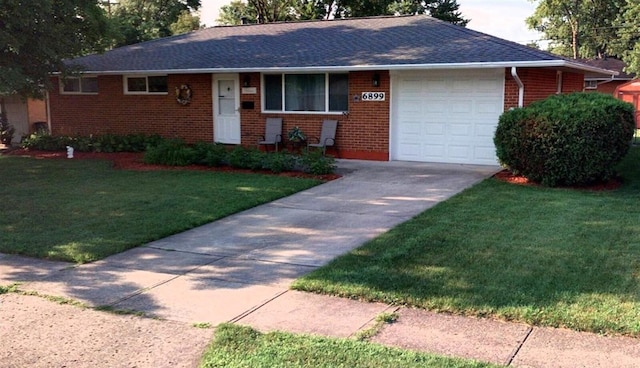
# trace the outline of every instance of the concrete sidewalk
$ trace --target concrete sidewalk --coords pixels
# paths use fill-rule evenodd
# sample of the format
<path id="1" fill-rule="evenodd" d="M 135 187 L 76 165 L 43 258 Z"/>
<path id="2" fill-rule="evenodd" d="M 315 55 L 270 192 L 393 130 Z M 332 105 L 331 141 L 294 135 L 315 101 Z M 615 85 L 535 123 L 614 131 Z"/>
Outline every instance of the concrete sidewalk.
<path id="1" fill-rule="evenodd" d="M 216 324 L 229 321 L 253 326 L 263 331 L 278 330 L 348 337 L 367 327 L 382 312 L 396 311 L 400 317 L 397 323 L 385 327 L 374 341 L 389 345 L 520 366 L 544 367 L 611 366 L 638 366 L 640 350 L 636 339 L 608 338 L 560 330 L 530 328 L 524 325 L 442 315 L 427 312 L 290 291 L 288 287 L 292 281 L 494 173 L 497 167 L 487 167 L 391 162 L 341 161 L 338 168 L 345 177 L 221 220 L 90 264 L 80 266 L 0 255 L 0 285 L 28 282 L 20 287 L 40 294 L 74 299 L 90 306 L 139 311 L 175 324 L 175 346 L 133 338 L 131 346 L 121 348 L 116 355 L 99 356 L 109 366 L 130 366 L 130 360 L 140 366 L 193 366 L 194 360 L 184 359 L 162 362 L 152 359 L 157 354 L 164 354 L 193 339 L 191 354 L 199 356 L 210 334 L 188 328 L 193 323 Z M 68 315 L 67 306 L 37 304 L 23 319 L 15 317 L 28 296 L 0 295 L 0 321 L 12 321 L 5 331 L 27 328 L 32 334 L 22 334 L 19 341 L 0 331 L 0 345 L 14 354 L 0 353 L 0 366 L 21 366 L 15 351 L 47 360 L 51 358 L 38 349 L 38 343 L 30 350 L 29 340 L 35 335 L 46 336 L 52 332 L 44 326 L 60 323 L 54 316 Z M 84 352 L 72 362 L 64 360 L 79 353 L 73 349 L 42 366 L 63 365 L 74 367 L 95 366 L 95 358 Z M 110 316 L 101 326 L 123 326 L 124 335 L 116 328 L 107 329 L 118 339 L 131 339 L 129 316 Z M 161 322 L 143 318 L 141 330 L 165 333 Z M 73 345 L 73 331 L 68 331 L 66 346 Z M 77 329 L 85 331 L 80 320 Z M 100 331 L 92 335 L 99 341 Z M 149 353 L 140 355 L 140 348 Z"/>

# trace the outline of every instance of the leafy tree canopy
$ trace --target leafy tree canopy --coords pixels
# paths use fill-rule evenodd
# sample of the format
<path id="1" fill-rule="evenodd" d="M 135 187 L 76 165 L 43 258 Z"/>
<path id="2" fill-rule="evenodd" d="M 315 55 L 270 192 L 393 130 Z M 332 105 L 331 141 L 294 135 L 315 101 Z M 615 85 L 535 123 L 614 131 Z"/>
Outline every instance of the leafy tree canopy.
<path id="1" fill-rule="evenodd" d="M 0 0 L 0 47 L 2 51 L 0 57 L 0 94 L 10 94 L 15 93 L 25 96 L 40 96 L 44 88 L 49 86 L 49 73 L 55 71 L 64 71 L 63 59 L 75 57 L 88 52 L 102 51 L 106 46 L 108 40 L 104 36 L 109 32 L 108 22 L 104 12 L 97 4 L 95 0 Z"/>
<path id="2" fill-rule="evenodd" d="M 200 28 L 200 19 L 192 13 L 200 8 L 200 0 L 121 0 L 116 3 L 107 0 L 107 5 L 110 9 L 113 23 L 118 35 L 114 42 L 114 46 L 122 46 L 150 40 L 198 29 Z"/>
<path id="3" fill-rule="evenodd" d="M 470 20 L 464 19 L 459 9 L 459 5 L 456 0 L 250 0 L 246 3 L 238 0 L 222 7 L 217 22 L 223 25 L 236 25 L 241 23 L 241 18 L 246 18 L 249 23 L 258 23 L 318 19 L 327 19 L 331 16 L 342 18 L 388 15 L 430 14 L 430 15 L 457 25 L 465 26 Z"/>
<path id="4" fill-rule="evenodd" d="M 529 0 L 537 4 L 534 14 L 525 20 L 530 28 L 542 32 L 546 39 L 550 40 L 550 51 L 562 55 L 575 58 L 601 58 L 607 55 L 612 41 L 616 39 L 616 30 L 614 23 L 627 0 Z"/>
<path id="5" fill-rule="evenodd" d="M 611 52 L 622 59 L 627 65 L 626 71 L 640 75 L 640 25 L 638 21 L 640 18 L 640 2 L 634 1 L 628 1 L 614 23 L 617 33 L 617 37 L 610 45 Z"/>

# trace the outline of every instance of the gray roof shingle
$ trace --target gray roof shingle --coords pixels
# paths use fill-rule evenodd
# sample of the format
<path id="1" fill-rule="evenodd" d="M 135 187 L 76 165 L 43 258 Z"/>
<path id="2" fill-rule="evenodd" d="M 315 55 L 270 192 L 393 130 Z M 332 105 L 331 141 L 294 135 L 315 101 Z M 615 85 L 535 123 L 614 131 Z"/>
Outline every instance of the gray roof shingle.
<path id="1" fill-rule="evenodd" d="M 156 71 L 171 72 L 252 71 L 275 69 L 289 70 L 296 69 L 341 69 L 348 70 L 381 67 L 391 69 L 416 65 L 420 66 L 454 64 L 559 61 L 561 57 L 448 23 L 426 16 L 402 16 L 398 17 L 377 17 L 340 20 L 278 23 L 210 28 L 185 34 L 122 47 L 100 54 L 86 56 L 71 60 L 68 64 L 81 65 L 86 72 L 104 73 Z"/>

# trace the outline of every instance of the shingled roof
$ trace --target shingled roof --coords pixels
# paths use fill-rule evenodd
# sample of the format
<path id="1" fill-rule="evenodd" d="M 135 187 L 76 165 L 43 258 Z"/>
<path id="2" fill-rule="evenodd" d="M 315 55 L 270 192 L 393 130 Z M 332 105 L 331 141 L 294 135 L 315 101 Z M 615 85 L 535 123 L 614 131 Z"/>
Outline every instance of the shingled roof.
<path id="1" fill-rule="evenodd" d="M 276 70 L 354 70 L 431 68 L 537 66 L 562 67 L 597 72 L 602 70 L 562 58 L 558 56 L 422 15 L 414 16 L 359 18 L 340 20 L 274 23 L 268 24 L 214 27 L 185 34 L 122 47 L 100 54 L 87 56 L 68 61 L 69 65 L 80 65 L 86 73 L 113 74 L 150 72 L 177 73 L 261 71 Z"/>

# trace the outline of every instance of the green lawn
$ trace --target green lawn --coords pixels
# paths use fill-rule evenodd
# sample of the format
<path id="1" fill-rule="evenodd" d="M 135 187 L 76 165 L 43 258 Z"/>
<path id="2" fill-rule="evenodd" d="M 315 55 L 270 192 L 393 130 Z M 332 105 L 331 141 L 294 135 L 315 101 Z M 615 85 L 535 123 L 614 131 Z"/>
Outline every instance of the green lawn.
<path id="1" fill-rule="evenodd" d="M 215 367 L 236 368 L 242 367 L 251 368 L 294 368 L 298 367 L 331 368 L 338 367 L 361 368 L 369 367 L 373 368 L 451 367 L 476 367 L 496 367 L 498 366 L 467 360 L 444 357 L 398 349 L 354 340 L 326 338 L 277 332 L 262 334 L 250 328 L 227 324 L 217 326 L 214 339 L 203 357 L 200 368 L 211 368 Z"/>
<path id="2" fill-rule="evenodd" d="M 148 172 L 117 170 L 112 169 L 109 162 L 93 160 L 46 160 L 0 155 L 0 201 L 2 207 L 0 219 L 0 252 L 21 254 L 36 257 L 81 262 L 89 262 L 191 228 L 308 188 L 321 183 L 316 180 L 265 175 L 194 171 L 162 171 Z"/>
<path id="3" fill-rule="evenodd" d="M 624 186 L 616 191 L 597 192 L 517 186 L 489 179 L 380 236 L 362 247 L 297 281 L 294 285 L 295 289 L 331 294 L 372 301 L 379 301 L 465 315 L 485 316 L 546 326 L 561 326 L 579 330 L 640 336 L 640 147 L 635 147 L 618 170 L 624 177 Z"/>

